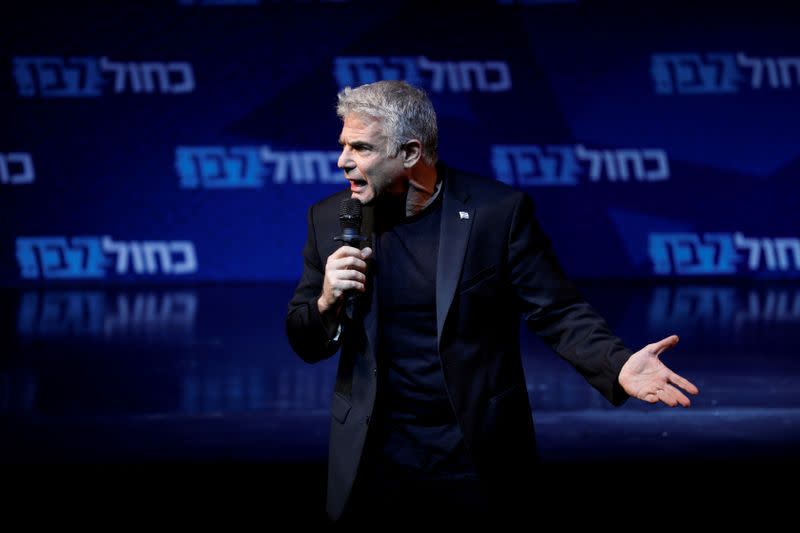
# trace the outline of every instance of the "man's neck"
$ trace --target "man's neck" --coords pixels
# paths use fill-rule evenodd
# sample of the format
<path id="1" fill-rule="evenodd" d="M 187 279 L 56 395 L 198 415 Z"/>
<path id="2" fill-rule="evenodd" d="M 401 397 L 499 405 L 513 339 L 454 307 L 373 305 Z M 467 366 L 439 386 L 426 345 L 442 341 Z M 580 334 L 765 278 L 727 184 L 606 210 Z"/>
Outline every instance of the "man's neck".
<path id="1" fill-rule="evenodd" d="M 432 202 L 438 193 L 436 166 L 420 162 L 413 168 L 408 181 L 408 189 L 406 197 L 406 216 L 412 216 L 420 212 Z"/>

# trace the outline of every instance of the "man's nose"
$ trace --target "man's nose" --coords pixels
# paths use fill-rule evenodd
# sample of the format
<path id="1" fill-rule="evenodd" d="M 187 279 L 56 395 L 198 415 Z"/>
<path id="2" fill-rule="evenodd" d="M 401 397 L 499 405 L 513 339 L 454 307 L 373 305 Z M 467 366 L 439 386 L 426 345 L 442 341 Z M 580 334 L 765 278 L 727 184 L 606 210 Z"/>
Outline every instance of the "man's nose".
<path id="1" fill-rule="evenodd" d="M 349 151 L 347 147 L 343 147 L 342 151 L 337 161 L 337 167 L 341 169 L 349 170 L 355 166 L 351 160 L 350 157 Z"/>

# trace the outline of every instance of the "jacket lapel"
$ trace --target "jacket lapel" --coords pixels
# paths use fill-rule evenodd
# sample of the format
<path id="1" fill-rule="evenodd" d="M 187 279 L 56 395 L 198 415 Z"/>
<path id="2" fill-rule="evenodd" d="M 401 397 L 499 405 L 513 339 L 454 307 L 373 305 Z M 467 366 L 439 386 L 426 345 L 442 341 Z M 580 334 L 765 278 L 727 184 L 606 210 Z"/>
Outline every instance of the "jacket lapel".
<path id="1" fill-rule="evenodd" d="M 368 260 L 367 280 L 368 278 L 367 293 L 369 306 L 364 312 L 364 318 L 363 322 L 368 344 L 367 351 L 377 358 L 377 311 L 378 307 L 377 300 L 377 277 L 374 271 L 374 261 Z M 368 237 L 369 241 L 366 244 L 372 248 L 374 257 L 376 253 L 376 247 L 377 237 L 375 232 L 374 211 L 374 206 L 368 205 L 363 207 L 363 217 L 361 230 L 361 234 Z"/>
<path id="2" fill-rule="evenodd" d="M 436 283 L 437 347 L 441 347 L 443 329 L 459 280 L 471 229 L 474 218 L 474 209 L 468 205 L 469 195 L 464 191 L 459 190 L 453 172 L 448 172 L 445 178 L 437 262 Z"/>

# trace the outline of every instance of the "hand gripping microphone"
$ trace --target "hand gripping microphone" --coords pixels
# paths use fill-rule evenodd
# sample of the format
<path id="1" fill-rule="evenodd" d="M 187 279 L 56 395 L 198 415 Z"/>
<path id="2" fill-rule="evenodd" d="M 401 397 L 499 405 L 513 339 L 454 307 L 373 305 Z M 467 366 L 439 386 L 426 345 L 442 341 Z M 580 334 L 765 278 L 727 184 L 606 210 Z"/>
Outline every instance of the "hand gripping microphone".
<path id="1" fill-rule="evenodd" d="M 339 212 L 339 218 L 341 230 L 341 235 L 335 237 L 335 240 L 343 244 L 360 249 L 367 238 L 360 235 L 360 231 L 362 223 L 362 204 L 358 199 L 350 198 L 346 198 L 341 202 Z M 345 297 L 345 313 L 348 319 L 353 319 L 358 293 L 357 291 L 352 290 L 347 293 Z"/>

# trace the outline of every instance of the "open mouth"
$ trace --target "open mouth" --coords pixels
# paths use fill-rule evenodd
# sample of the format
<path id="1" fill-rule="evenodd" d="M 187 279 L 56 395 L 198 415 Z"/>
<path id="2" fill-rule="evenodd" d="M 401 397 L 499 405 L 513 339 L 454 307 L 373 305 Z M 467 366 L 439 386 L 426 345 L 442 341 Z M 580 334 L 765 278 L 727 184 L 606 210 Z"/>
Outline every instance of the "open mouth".
<path id="1" fill-rule="evenodd" d="M 365 189 L 367 185 L 367 181 L 362 179 L 352 179 L 350 180 L 351 184 L 351 191 L 358 192 L 359 192 Z"/>

